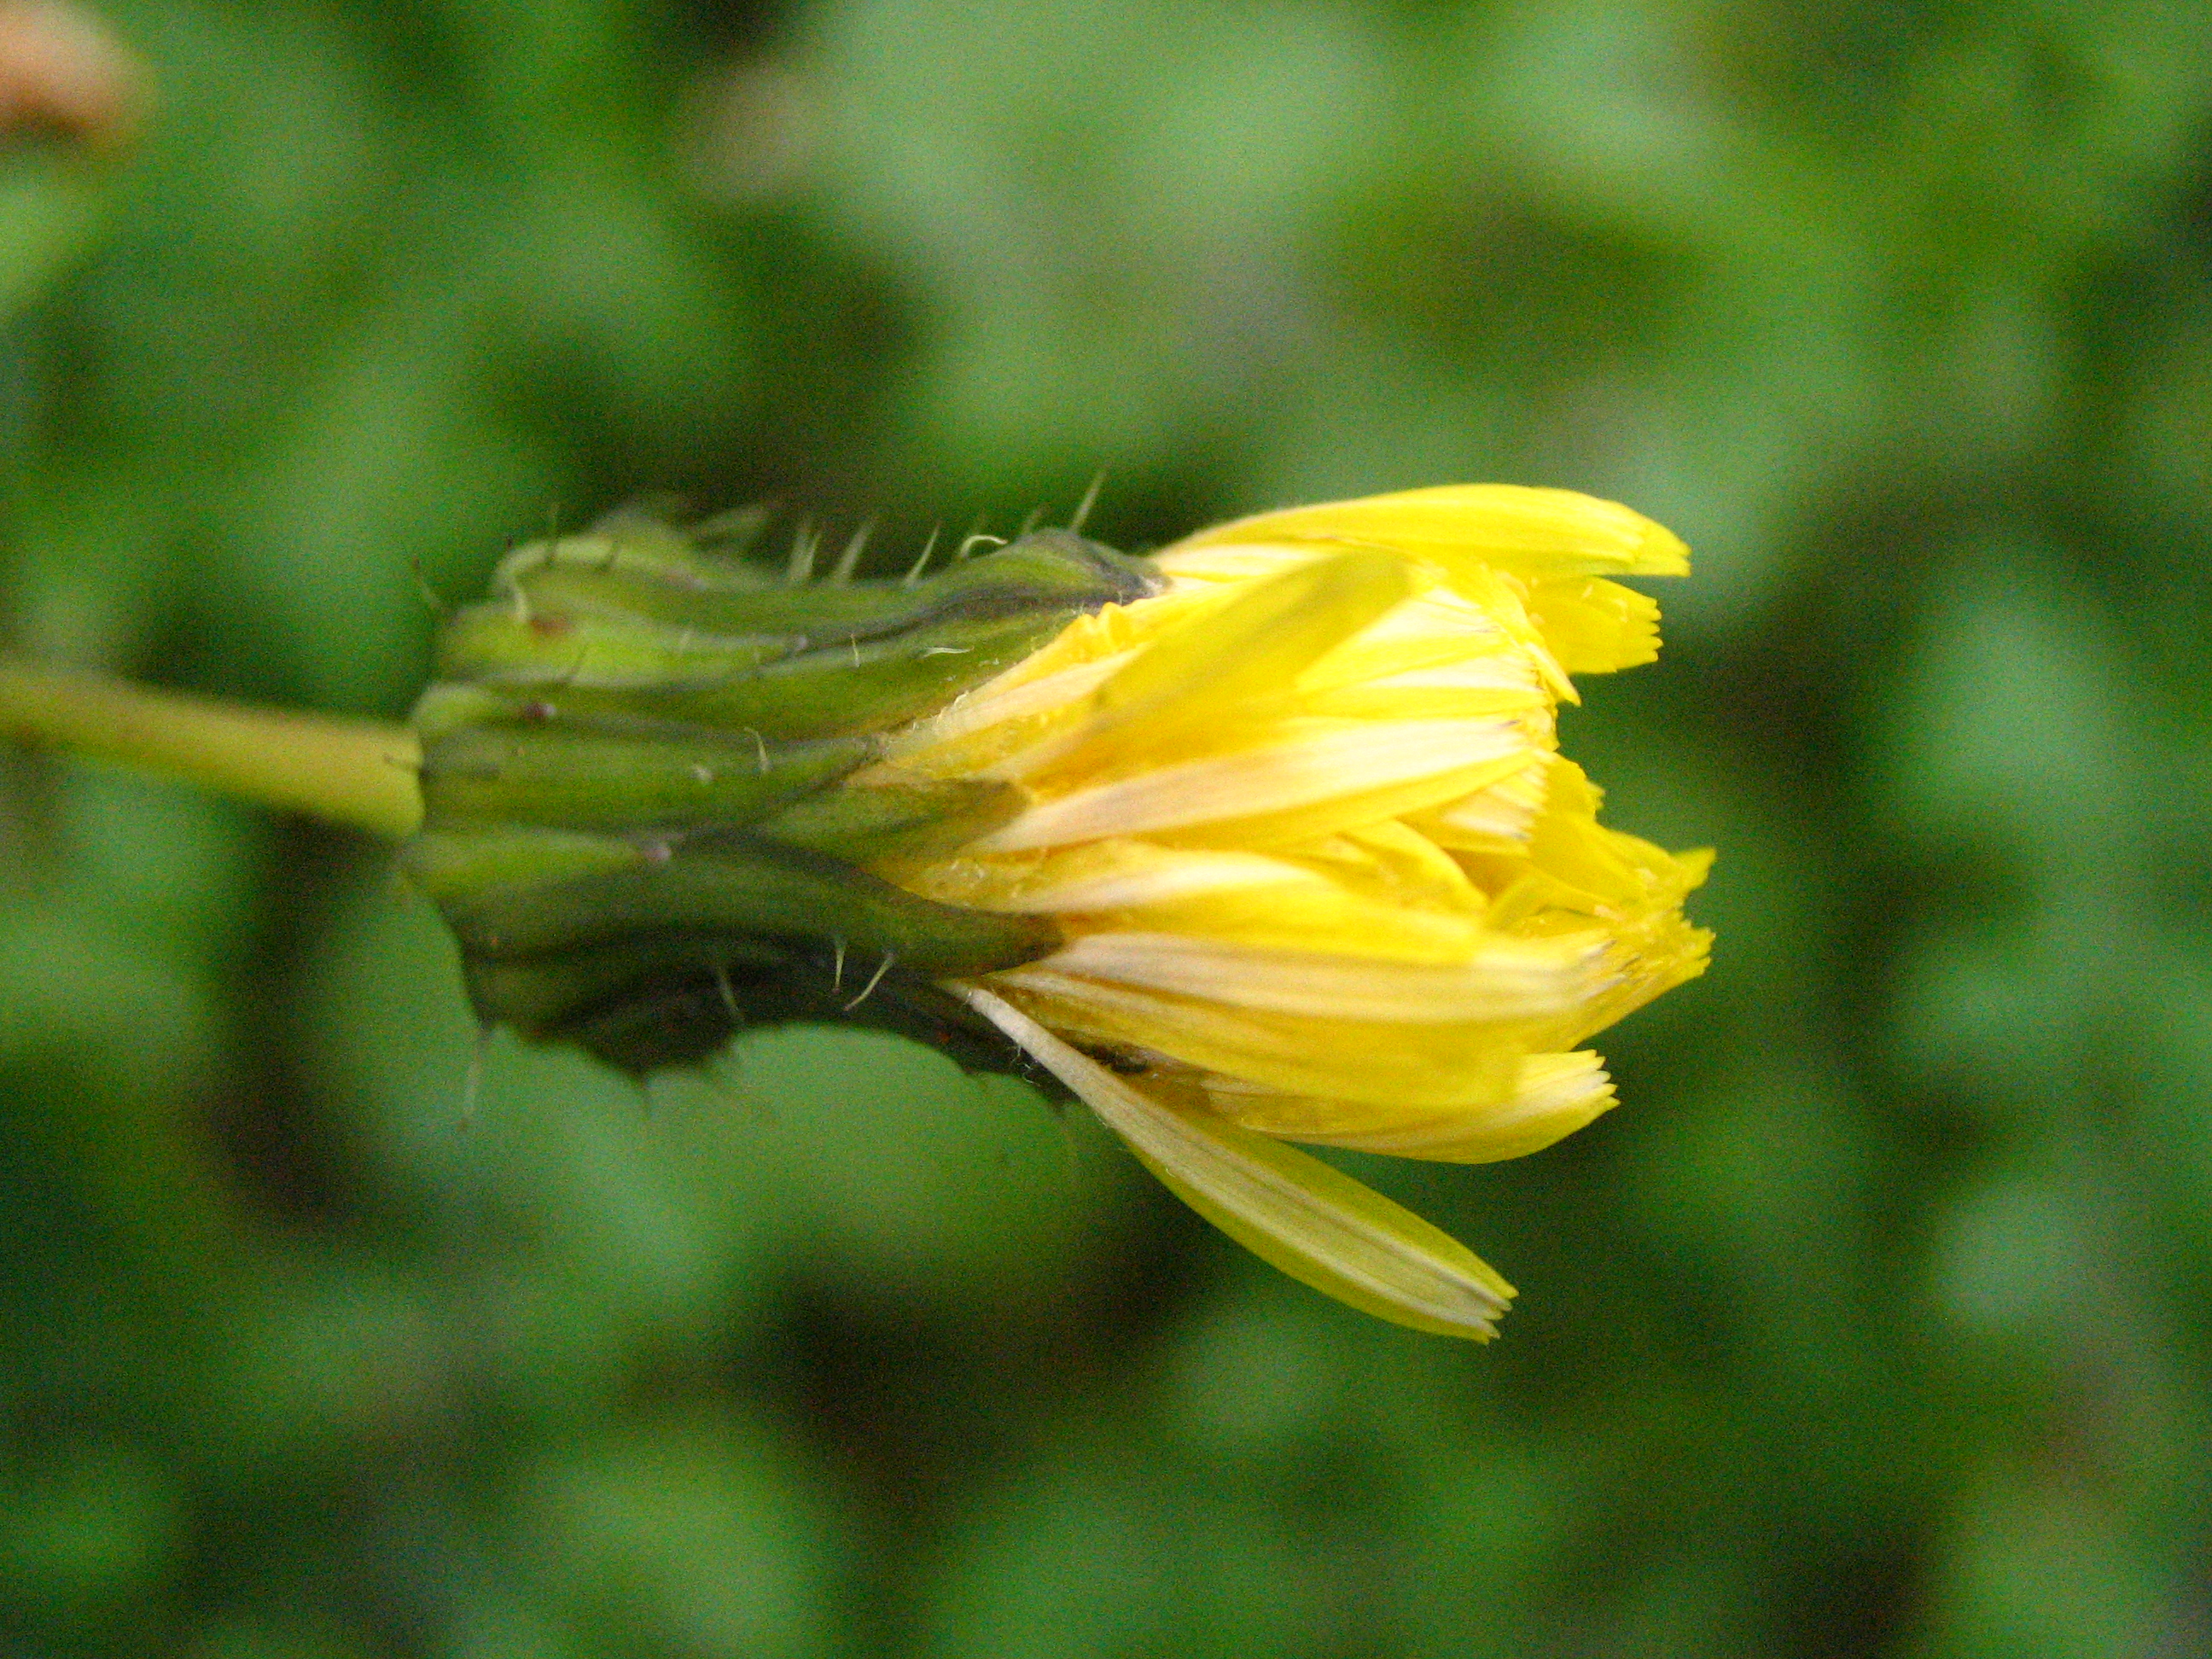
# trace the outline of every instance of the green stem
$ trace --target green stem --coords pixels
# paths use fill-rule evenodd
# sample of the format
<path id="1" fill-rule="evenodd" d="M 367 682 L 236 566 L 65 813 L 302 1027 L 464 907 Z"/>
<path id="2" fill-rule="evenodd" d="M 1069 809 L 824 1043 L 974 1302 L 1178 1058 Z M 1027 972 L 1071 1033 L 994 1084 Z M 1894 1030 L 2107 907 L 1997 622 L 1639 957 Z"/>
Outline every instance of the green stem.
<path id="1" fill-rule="evenodd" d="M 0 657 L 0 734 L 175 775 L 216 790 L 281 809 L 301 811 L 397 841 L 415 833 L 422 820 L 419 744 L 408 728 L 376 722 L 303 714 L 145 689 L 99 676 L 45 667 L 17 659 Z"/>

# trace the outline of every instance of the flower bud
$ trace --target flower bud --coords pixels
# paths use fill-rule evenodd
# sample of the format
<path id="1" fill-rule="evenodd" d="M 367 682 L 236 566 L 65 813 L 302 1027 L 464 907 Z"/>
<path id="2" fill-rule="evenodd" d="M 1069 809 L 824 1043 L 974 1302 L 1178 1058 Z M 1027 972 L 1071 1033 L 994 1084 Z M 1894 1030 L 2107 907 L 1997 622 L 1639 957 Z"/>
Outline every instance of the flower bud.
<path id="1" fill-rule="evenodd" d="M 1455 486 L 1283 511 L 1209 529 L 1141 562 L 1054 530 L 910 582 L 786 583 L 667 528 L 632 524 L 519 550 L 500 567 L 492 601 L 455 616 L 440 639 L 439 679 L 419 704 L 425 827 L 405 856 L 454 927 L 478 1014 L 535 1039 L 574 1041 L 634 1074 L 702 1058 L 743 1025 L 827 1018 L 892 1029 L 936 1044 L 971 1068 L 1042 1068 L 1193 1206 L 1269 1261 L 1351 1305 L 1424 1331 L 1486 1338 L 1513 1294 L 1496 1273 L 1440 1231 L 1289 1142 L 1468 1163 L 1534 1152 L 1609 1109 L 1613 1085 L 1583 1041 L 1704 966 L 1709 939 L 1680 909 L 1707 866 L 1601 826 L 1596 791 L 1557 750 L 1555 714 L 1576 674 L 1648 662 L 1657 650 L 1656 605 L 1613 577 L 1686 574 L 1682 544 L 1627 508 L 1561 491 Z"/>

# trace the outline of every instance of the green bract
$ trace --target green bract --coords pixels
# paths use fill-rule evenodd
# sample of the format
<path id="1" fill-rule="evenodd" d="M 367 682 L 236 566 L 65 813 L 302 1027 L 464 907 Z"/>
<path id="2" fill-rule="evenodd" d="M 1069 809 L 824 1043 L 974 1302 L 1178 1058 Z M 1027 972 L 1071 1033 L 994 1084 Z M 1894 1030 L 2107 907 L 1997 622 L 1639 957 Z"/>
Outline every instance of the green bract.
<path id="1" fill-rule="evenodd" d="M 961 908 L 913 896 L 860 868 L 858 860 L 945 850 L 1006 821 L 1023 803 L 1013 785 L 926 779 L 883 763 L 884 734 L 934 711 L 1021 659 L 1081 614 L 1144 597 L 1159 586 L 1145 565 L 1064 530 L 1042 531 L 924 580 L 792 583 L 666 526 L 628 520 L 592 533 L 523 546 L 499 565 L 491 599 L 452 616 L 437 641 L 437 678 L 417 703 L 425 823 L 402 856 L 412 879 L 439 904 L 459 941 L 475 1012 L 537 1041 L 571 1040 L 634 1075 L 703 1058 L 744 1024 L 828 1018 L 904 1030 L 974 1066 L 1014 1066 L 1008 1045 L 933 981 L 1012 966 L 1048 953 L 1060 940 L 1049 921 Z"/>

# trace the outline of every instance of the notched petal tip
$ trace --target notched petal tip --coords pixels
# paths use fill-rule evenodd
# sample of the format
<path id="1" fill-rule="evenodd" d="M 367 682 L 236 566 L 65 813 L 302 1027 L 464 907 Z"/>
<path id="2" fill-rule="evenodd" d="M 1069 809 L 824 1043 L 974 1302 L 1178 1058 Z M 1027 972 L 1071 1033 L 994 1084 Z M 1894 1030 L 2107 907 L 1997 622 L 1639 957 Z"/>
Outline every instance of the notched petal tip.
<path id="1" fill-rule="evenodd" d="M 1223 1115 L 1260 1133 L 1368 1152 L 1453 1163 L 1476 1164 L 1519 1158 L 1544 1149 L 1589 1124 L 1617 1103 L 1611 1080 L 1596 1054 L 1580 1051 L 1525 1055 L 1510 1087 L 1497 1097 L 1454 1107 L 1380 1111 L 1366 1103 L 1288 1097 L 1252 1088 L 1239 1079 L 1211 1076 L 1204 1080 L 1211 1105 Z"/>

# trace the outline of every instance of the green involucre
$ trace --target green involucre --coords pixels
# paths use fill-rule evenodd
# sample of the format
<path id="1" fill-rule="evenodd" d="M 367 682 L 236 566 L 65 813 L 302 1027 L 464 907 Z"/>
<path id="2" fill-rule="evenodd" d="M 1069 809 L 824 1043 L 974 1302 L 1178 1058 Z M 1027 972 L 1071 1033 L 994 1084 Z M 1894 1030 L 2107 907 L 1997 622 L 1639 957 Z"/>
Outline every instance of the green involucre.
<path id="1" fill-rule="evenodd" d="M 912 896 L 859 867 L 859 860 L 940 852 L 1007 821 L 1023 804 L 1015 787 L 906 775 L 880 762 L 884 732 L 934 711 L 1030 653 L 1078 616 L 1157 589 L 1146 566 L 1065 531 L 1044 531 L 923 580 L 788 583 L 665 526 L 623 522 L 593 534 L 520 548 L 501 563 L 491 599 L 449 618 L 438 641 L 439 678 L 417 703 L 425 825 L 403 854 L 412 878 L 439 903 L 459 942 L 477 1014 L 537 1041 L 572 1041 L 634 1074 L 703 1058 L 746 1024 L 831 1019 L 908 1031 L 975 1066 L 1016 1066 L 1010 1047 L 933 981 L 1031 961 L 1060 943 L 1049 921 L 957 908 Z"/>

